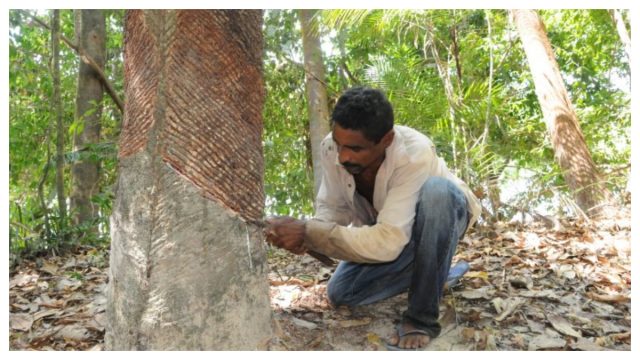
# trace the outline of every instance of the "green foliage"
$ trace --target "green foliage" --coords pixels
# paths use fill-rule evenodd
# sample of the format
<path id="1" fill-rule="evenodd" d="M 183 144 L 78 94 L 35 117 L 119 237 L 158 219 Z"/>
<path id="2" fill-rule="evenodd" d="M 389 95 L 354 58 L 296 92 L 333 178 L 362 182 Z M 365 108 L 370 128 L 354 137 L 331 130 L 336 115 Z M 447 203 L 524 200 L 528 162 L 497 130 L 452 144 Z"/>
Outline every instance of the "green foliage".
<path id="1" fill-rule="evenodd" d="M 507 166 L 528 170 L 531 186 L 523 199 L 534 193 L 535 203 L 548 202 L 567 190 L 556 164 L 526 60 L 515 29 L 510 25 L 506 11 L 460 10 L 393 11 L 371 10 L 331 10 L 322 12 L 325 23 L 339 29 L 348 29 L 348 36 L 344 42 L 349 50 L 347 63 L 360 82 L 384 89 L 394 105 L 397 122 L 415 127 L 429 135 L 448 164 L 473 188 L 484 187 L 489 176 L 500 175 Z M 630 147 L 629 93 L 610 80 L 629 81 L 629 72 L 621 44 L 606 10 L 555 10 L 541 12 L 571 96 L 577 110 L 586 140 L 596 162 L 605 171 L 628 163 Z M 444 62 L 453 88 L 452 98 L 446 100 L 443 75 L 437 72 L 433 48 L 437 50 L 440 60 Z M 611 180 L 612 190 L 622 192 L 627 178 L 623 176 Z M 542 191 L 550 186 L 557 191 Z"/>
<path id="2" fill-rule="evenodd" d="M 345 88 L 361 84 L 382 88 L 394 105 L 397 123 L 412 126 L 430 136 L 449 166 L 474 189 L 493 187 L 492 179 L 499 178 L 501 186 L 519 179 L 525 184 L 511 201 L 516 205 L 536 206 L 546 204 L 552 212 L 571 214 L 566 186 L 554 158 L 524 52 L 506 10 L 323 10 L 316 16 L 316 28 L 323 45 L 330 108 Z M 48 22 L 48 12 L 9 10 L 9 62 L 10 252 L 13 257 L 61 247 L 55 199 L 53 155 L 55 146 L 50 100 L 52 89 L 50 68 L 50 31 L 34 23 L 29 14 Z M 615 194 L 622 194 L 627 184 L 631 144 L 630 67 L 611 18 L 606 10 L 545 10 L 541 14 L 586 141 L 594 159 Z M 265 82 L 264 135 L 266 214 L 309 216 L 313 213 L 313 186 L 300 26 L 294 10 L 267 10 L 264 19 L 264 76 Z M 66 193 L 70 191 L 69 165 L 83 159 L 101 160 L 101 189 L 92 201 L 101 210 L 97 223 L 67 228 L 72 239 L 79 244 L 107 243 L 110 218 L 114 185 L 117 174 L 117 146 L 122 115 L 106 93 L 103 101 L 101 142 L 76 151 L 71 147 L 73 133 L 82 131 L 84 119 L 74 119 L 78 57 L 66 44 L 61 45 L 62 91 L 65 127 Z M 107 10 L 107 60 L 105 72 L 118 93 L 123 93 L 123 10 Z M 75 41 L 73 12 L 62 10 L 62 30 L 65 37 Z M 98 238 L 90 239 L 84 235 L 91 225 L 100 229 Z M 43 182 L 43 200 L 38 197 L 38 185 Z M 446 97 L 447 80 L 453 92 Z M 438 71 L 437 60 L 443 65 L 445 73 Z"/>
<path id="3" fill-rule="evenodd" d="M 96 220 L 101 230 L 99 239 L 88 239 L 85 235 L 86 230 L 91 224 L 84 224 L 75 227 L 65 224 L 66 234 L 62 233 L 55 203 L 55 129 L 51 109 L 52 81 L 49 68 L 51 55 L 50 31 L 33 20 L 33 15 L 48 25 L 50 12 L 26 10 L 10 10 L 9 48 L 9 67 L 10 108 L 9 131 L 10 186 L 9 190 L 10 214 L 10 251 L 13 261 L 18 261 L 21 257 L 45 251 L 59 251 L 72 244 L 90 243 L 94 244 L 108 242 L 109 220 L 113 196 L 111 188 L 115 180 L 116 164 L 116 146 L 121 119 L 118 108 L 105 96 L 102 123 L 102 143 L 92 145 L 81 151 L 72 151 L 73 133 L 82 131 L 83 119 L 74 120 L 77 74 L 79 63 L 78 55 L 64 43 L 60 45 L 61 91 L 63 106 L 63 121 L 65 125 L 65 195 L 70 194 L 70 165 L 77 160 L 88 158 L 101 160 L 102 177 L 99 192 L 94 201 L 100 212 L 100 217 Z M 122 90 L 122 26 L 124 11 L 108 10 L 107 15 L 108 58 L 105 71 L 118 91 Z M 74 17 L 72 10 L 62 10 L 61 15 L 61 34 L 71 41 L 75 41 Z M 42 182 L 44 199 L 38 197 L 38 185 Z M 63 235 L 69 235 L 70 243 L 62 243 Z M 50 234 L 44 230 L 48 226 Z"/>
<path id="4" fill-rule="evenodd" d="M 306 104 L 304 82 L 305 75 L 301 60 L 301 36 L 295 12 L 290 10 L 266 11 L 264 24 L 265 46 L 264 71 L 266 92 L 264 111 L 264 134 L 263 139 L 265 162 L 264 186 L 266 195 L 266 213 L 270 215 L 290 215 L 294 216 L 311 215 L 313 211 L 313 184 L 312 169 L 310 165 L 310 156 L 307 145 L 309 141 L 307 108 Z"/>
<path id="5" fill-rule="evenodd" d="M 565 79 L 572 94 L 572 100 L 578 114 L 584 135 L 595 162 L 607 171 L 629 161 L 631 148 L 629 132 L 631 118 L 630 107 L 630 69 L 614 24 L 606 10 L 579 10 L 571 13 L 559 12 L 545 14 L 550 39 L 556 46 L 555 51 Z"/>

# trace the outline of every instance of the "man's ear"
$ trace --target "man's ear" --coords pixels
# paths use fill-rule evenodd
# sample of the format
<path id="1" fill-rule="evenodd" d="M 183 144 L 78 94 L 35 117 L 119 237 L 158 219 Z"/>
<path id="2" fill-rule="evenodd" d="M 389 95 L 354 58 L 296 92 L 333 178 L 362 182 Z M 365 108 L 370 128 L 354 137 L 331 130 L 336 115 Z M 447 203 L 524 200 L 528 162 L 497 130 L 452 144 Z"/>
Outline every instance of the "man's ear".
<path id="1" fill-rule="evenodd" d="M 389 146 L 390 146 L 393 141 L 394 137 L 395 134 L 393 129 L 391 129 L 385 134 L 381 140 L 382 144 L 385 149 Z"/>

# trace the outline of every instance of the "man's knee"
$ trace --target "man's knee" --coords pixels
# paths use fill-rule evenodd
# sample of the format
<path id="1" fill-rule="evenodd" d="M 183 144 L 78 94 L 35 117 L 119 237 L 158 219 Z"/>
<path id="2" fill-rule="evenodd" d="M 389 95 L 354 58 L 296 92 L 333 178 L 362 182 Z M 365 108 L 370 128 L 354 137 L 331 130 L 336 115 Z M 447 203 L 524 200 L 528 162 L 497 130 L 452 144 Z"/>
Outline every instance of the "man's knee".
<path id="1" fill-rule="evenodd" d="M 427 200 L 436 201 L 448 198 L 451 196 L 452 191 L 458 190 L 454 183 L 447 179 L 442 177 L 434 177 L 430 177 L 422 186 L 420 190 L 420 200 Z"/>
<path id="2" fill-rule="evenodd" d="M 332 305 L 336 307 L 343 305 L 350 305 L 348 300 L 347 293 L 346 289 L 335 281 L 334 282 L 332 277 L 329 282 L 327 286 L 327 295 Z"/>

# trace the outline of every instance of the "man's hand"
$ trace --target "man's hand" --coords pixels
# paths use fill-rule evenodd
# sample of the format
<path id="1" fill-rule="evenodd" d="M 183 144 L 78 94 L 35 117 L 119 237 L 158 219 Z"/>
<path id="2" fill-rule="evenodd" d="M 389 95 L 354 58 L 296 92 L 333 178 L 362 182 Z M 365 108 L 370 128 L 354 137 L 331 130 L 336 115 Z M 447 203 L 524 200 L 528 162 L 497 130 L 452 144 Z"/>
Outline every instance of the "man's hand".
<path id="1" fill-rule="evenodd" d="M 295 254 L 301 255 L 307 251 L 304 245 L 305 228 L 306 222 L 292 217 L 284 216 L 280 217 L 271 217 L 266 219 L 267 226 L 264 230 L 267 242 L 271 243 L 278 247 L 283 248 Z"/>

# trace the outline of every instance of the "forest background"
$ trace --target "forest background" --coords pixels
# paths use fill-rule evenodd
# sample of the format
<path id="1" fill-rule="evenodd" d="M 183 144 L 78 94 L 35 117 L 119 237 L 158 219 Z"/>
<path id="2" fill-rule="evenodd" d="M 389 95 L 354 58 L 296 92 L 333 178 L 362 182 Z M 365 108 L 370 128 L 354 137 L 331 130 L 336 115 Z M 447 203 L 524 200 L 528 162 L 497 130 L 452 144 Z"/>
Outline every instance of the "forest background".
<path id="1" fill-rule="evenodd" d="M 518 213 L 550 215 L 556 217 L 583 215 L 558 166 L 536 93 L 528 63 L 516 29 L 505 10 L 453 10 L 403 11 L 321 11 L 312 24 L 319 35 L 326 76 L 322 81 L 329 110 L 343 90 L 356 84 L 383 88 L 394 105 L 397 123 L 417 128 L 432 138 L 440 155 L 460 178 L 466 181 L 484 202 L 484 221 L 508 220 Z M 105 93 L 100 102 L 90 102 L 82 115 L 76 110 L 78 73 L 81 62 L 77 49 L 73 10 L 61 11 L 60 79 L 61 121 L 57 122 L 52 106 L 55 86 L 50 66 L 52 58 L 48 12 L 11 10 L 9 21 L 9 246 L 12 265 L 22 257 L 81 244 L 102 245 L 109 244 L 109 221 L 117 168 L 117 147 L 122 115 L 114 98 Z M 631 108 L 629 53 L 614 19 L 618 13 L 628 30 L 628 11 L 586 10 L 544 10 L 540 13 L 588 148 L 614 204 L 630 202 Z M 268 10 L 264 16 L 264 76 L 267 99 L 264 109 L 264 137 L 266 214 L 305 216 L 312 215 L 314 182 L 301 29 L 295 10 Z M 106 20 L 104 74 L 115 96 L 123 102 L 123 10 L 109 10 L 104 13 Z M 83 171 L 72 175 L 79 163 L 93 162 L 99 170 L 90 180 L 82 179 Z M 91 217 L 83 216 L 73 199 L 79 196 L 90 199 Z M 97 118 L 98 129 L 86 129 L 87 117 Z M 86 131 L 93 131 L 92 142 L 79 140 Z M 92 182 L 82 195 L 78 186 L 88 181 Z"/>

